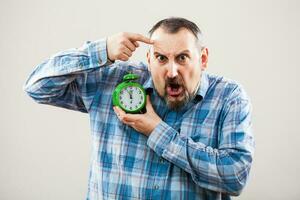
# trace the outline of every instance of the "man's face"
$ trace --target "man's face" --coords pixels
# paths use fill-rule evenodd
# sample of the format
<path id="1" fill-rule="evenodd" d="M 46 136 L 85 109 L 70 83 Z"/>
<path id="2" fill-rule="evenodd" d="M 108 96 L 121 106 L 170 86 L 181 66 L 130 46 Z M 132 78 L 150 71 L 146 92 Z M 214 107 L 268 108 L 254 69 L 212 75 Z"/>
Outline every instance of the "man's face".
<path id="1" fill-rule="evenodd" d="M 177 33 L 173 34 L 165 32 L 162 28 L 158 28 L 152 35 L 151 39 L 154 40 L 154 44 L 147 53 L 147 58 L 149 69 L 151 73 L 155 88 L 160 96 L 164 98 L 170 109 L 177 109 L 186 104 L 190 99 L 194 97 L 196 90 L 201 78 L 201 71 L 205 69 L 207 62 L 208 51 L 205 47 L 202 52 L 196 38 L 188 29 L 180 29 Z"/>

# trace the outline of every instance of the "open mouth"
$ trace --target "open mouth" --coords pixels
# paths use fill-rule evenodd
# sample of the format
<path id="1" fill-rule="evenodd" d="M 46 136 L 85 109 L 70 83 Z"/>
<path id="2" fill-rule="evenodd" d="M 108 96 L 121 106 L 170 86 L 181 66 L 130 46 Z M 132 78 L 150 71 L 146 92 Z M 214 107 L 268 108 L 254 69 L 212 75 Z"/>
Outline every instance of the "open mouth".
<path id="1" fill-rule="evenodd" d="M 182 86 L 178 84 L 168 84 L 168 86 L 166 88 L 167 94 L 172 97 L 176 97 L 180 96 L 183 92 L 183 90 L 184 90 Z"/>

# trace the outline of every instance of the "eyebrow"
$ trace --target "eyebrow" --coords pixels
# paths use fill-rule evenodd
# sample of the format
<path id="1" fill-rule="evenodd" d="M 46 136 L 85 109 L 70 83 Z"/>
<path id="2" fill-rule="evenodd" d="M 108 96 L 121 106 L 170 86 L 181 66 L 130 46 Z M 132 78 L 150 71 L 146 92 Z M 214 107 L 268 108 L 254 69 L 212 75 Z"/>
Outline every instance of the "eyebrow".
<path id="1" fill-rule="evenodd" d="M 188 50 L 184 50 L 179 53 L 175 55 L 177 56 L 184 53 L 190 53 L 190 51 Z M 157 51 L 153 51 L 155 52 L 152 54 L 157 54 L 165 56 L 165 55 Z"/>

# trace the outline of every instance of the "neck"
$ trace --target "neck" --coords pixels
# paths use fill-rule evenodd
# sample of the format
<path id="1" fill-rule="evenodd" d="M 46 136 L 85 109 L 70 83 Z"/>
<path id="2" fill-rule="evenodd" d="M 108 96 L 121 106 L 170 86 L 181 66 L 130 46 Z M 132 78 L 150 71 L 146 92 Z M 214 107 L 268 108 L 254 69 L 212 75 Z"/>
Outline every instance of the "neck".
<path id="1" fill-rule="evenodd" d="M 200 77 L 200 80 L 198 82 L 193 93 L 192 94 L 194 98 L 196 96 L 197 92 L 199 89 L 201 84 L 201 77 Z M 202 76 L 202 75 L 201 75 Z"/>

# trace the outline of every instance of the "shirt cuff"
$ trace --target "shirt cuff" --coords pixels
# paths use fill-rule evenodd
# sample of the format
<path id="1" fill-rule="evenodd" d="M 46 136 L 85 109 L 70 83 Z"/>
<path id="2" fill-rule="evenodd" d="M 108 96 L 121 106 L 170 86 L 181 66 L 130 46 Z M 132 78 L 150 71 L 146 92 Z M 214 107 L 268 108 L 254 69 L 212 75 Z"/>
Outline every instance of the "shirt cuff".
<path id="1" fill-rule="evenodd" d="M 107 51 L 106 38 L 103 38 L 89 43 L 88 46 L 88 51 L 90 58 L 90 64 L 93 66 L 102 66 L 108 63 Z"/>
<path id="2" fill-rule="evenodd" d="M 162 121 L 155 127 L 155 128 L 152 132 L 148 138 L 147 143 L 148 146 L 153 150 L 160 156 L 162 156 L 164 150 L 168 148 L 168 147 L 177 135 L 177 131 L 175 130 L 166 123 Z"/>

